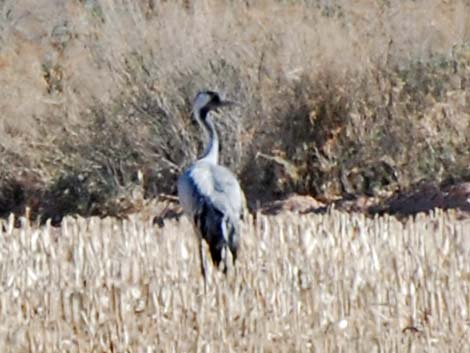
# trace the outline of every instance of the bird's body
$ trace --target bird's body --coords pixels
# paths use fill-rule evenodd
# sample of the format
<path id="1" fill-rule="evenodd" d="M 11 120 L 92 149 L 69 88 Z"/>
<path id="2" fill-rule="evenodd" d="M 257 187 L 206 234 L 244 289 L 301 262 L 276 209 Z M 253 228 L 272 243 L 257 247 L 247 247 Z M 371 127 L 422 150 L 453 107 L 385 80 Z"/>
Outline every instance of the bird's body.
<path id="1" fill-rule="evenodd" d="M 208 243 L 213 262 L 217 267 L 223 261 L 225 272 L 227 268 L 227 249 L 231 253 L 233 261 L 236 260 L 240 235 L 239 224 L 243 206 L 244 198 L 242 190 L 234 174 L 227 168 L 218 164 L 218 137 L 212 119 L 209 115 L 210 110 L 223 105 L 216 93 L 212 92 L 200 92 L 196 98 L 193 109 L 194 114 L 208 134 L 209 138 L 209 143 L 202 157 L 187 168 L 179 178 L 177 186 L 179 199 L 185 213 L 191 220 L 200 240 L 201 267 L 205 279 L 205 267 L 202 252 L 202 238 Z"/>
<path id="2" fill-rule="evenodd" d="M 225 167 L 205 161 L 198 161 L 188 168 L 178 180 L 178 190 L 180 201 L 185 212 L 194 224 L 199 236 L 206 240 L 209 246 L 214 263 L 218 266 L 221 260 L 223 247 L 227 245 L 235 259 L 238 247 L 239 223 L 242 207 L 242 191 L 234 175 Z"/>

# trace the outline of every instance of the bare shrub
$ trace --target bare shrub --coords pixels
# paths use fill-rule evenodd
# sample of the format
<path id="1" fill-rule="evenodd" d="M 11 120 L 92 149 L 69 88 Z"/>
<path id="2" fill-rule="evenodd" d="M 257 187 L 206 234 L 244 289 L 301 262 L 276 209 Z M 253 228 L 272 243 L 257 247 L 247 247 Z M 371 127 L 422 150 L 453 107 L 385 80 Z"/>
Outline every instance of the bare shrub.
<path id="1" fill-rule="evenodd" d="M 234 2 L 218 0 L 204 1 L 120 1 L 108 0 L 62 1 L 42 0 L 38 2 L 3 1 L 0 6 L 4 16 L 1 21 L 0 80 L 7 89 L 0 94 L 3 180 L 15 179 L 16 175 L 27 174 L 46 195 L 57 195 L 49 203 L 61 203 L 62 197 L 80 179 L 80 193 L 96 196 L 77 198 L 77 204 L 69 209 L 85 214 L 118 213 L 136 200 L 174 191 L 174 181 L 180 169 L 196 157 L 203 142 L 190 117 L 190 103 L 198 89 L 214 89 L 243 104 L 217 120 L 223 137 L 222 160 L 239 174 L 252 202 L 277 198 L 292 192 L 311 194 L 327 201 L 346 196 L 364 195 L 387 195 L 394 190 L 406 188 L 422 179 L 441 181 L 451 178 L 469 179 L 469 102 L 467 96 L 470 63 L 469 54 L 468 6 L 464 2 L 444 3 L 437 1 L 296 1 Z M 70 188 L 63 181 L 71 180 Z"/>

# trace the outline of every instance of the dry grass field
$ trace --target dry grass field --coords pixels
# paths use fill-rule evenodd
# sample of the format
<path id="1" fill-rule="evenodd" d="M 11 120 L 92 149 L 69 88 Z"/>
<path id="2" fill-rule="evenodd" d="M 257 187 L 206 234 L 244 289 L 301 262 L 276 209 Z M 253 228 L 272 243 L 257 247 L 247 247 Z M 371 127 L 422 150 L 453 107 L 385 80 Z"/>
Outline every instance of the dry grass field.
<path id="1" fill-rule="evenodd" d="M 2 352 L 359 352 L 446 352 L 465 353 L 470 351 L 470 221 L 457 219 L 452 213 L 437 213 L 401 222 L 391 217 L 370 219 L 360 215 L 330 211 L 324 215 L 297 215 L 288 213 L 274 217 L 258 215 L 255 221 L 251 216 L 244 224 L 241 258 L 235 271 L 226 278 L 212 270 L 206 294 L 199 269 L 196 242 L 187 220 L 168 220 L 163 228 L 156 227 L 140 213 L 126 220 L 66 217 L 61 228 L 32 226 L 25 222 L 21 228 L 14 228 L 12 219 L 4 223 L 0 238 L 0 343 Z"/>

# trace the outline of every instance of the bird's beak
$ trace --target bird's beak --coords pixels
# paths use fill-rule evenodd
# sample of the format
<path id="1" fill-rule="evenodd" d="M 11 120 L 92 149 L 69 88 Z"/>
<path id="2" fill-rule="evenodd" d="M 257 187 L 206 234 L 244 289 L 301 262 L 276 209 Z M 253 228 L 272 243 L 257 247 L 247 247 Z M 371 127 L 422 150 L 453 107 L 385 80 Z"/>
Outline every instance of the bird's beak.
<path id="1" fill-rule="evenodd" d="M 229 100 L 225 100 L 219 103 L 219 107 L 224 107 L 239 106 L 239 103 L 234 101 Z"/>

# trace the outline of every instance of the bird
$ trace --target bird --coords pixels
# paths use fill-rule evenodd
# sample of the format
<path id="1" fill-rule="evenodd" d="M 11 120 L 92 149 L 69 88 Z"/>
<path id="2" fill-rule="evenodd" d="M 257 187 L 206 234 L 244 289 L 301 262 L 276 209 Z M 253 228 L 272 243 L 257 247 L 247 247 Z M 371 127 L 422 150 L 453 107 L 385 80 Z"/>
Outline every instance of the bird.
<path id="1" fill-rule="evenodd" d="M 205 133 L 208 143 L 201 157 L 189 166 L 179 177 L 177 183 L 178 198 L 185 214 L 191 221 L 199 241 L 199 253 L 201 270 L 205 283 L 207 283 L 206 265 L 204 259 L 204 241 L 208 244 L 213 264 L 218 268 L 221 263 L 223 264 L 223 273 L 227 273 L 229 252 L 232 259 L 232 265 L 236 261 L 239 248 L 240 232 L 240 225 L 245 197 L 241 187 L 235 175 L 227 168 L 219 164 L 219 137 L 213 121 L 213 112 L 223 107 L 234 105 L 236 103 L 226 100 L 222 100 L 217 92 L 206 90 L 197 93 L 192 105 L 192 112 L 195 119 Z"/>

